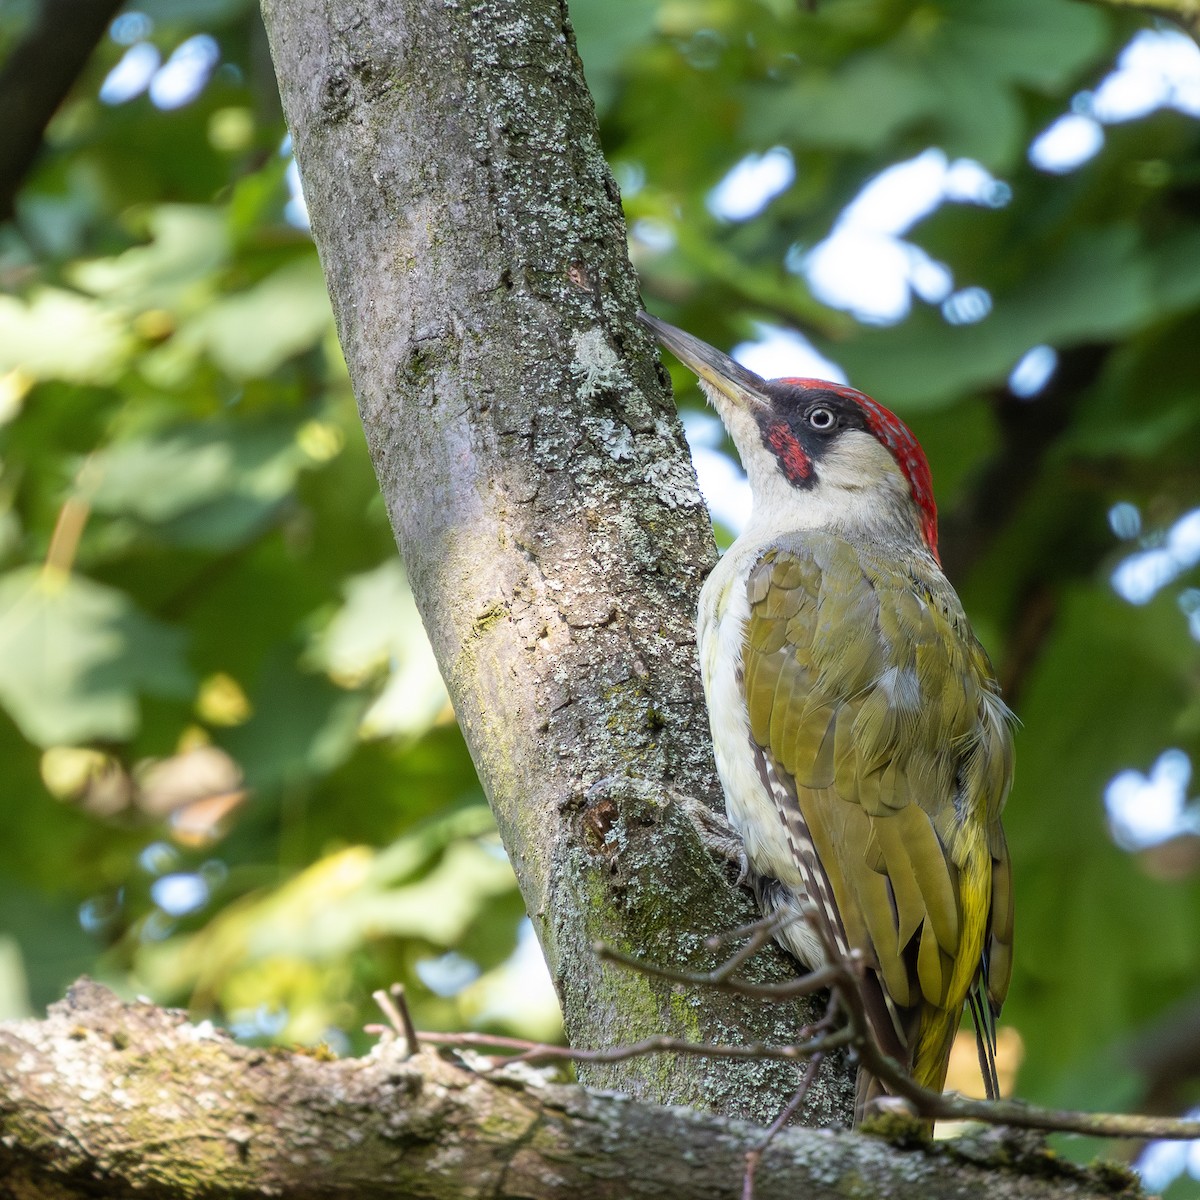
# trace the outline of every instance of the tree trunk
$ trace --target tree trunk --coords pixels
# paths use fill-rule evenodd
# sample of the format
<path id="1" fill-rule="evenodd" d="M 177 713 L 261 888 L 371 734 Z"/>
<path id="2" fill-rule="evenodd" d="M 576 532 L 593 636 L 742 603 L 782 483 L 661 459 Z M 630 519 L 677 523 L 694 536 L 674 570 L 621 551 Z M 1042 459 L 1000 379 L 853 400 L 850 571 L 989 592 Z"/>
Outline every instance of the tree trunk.
<path id="1" fill-rule="evenodd" d="M 754 916 L 747 902 L 703 851 L 678 797 L 719 800 L 694 652 L 694 617 L 699 586 L 715 558 L 711 531 L 662 368 L 633 318 L 638 302 L 617 190 L 600 151 L 595 115 L 563 4 L 548 0 L 264 0 L 264 14 L 317 244 L 373 460 L 412 588 L 563 1003 L 567 1035 L 575 1046 L 612 1045 L 658 1032 L 703 1041 L 788 1041 L 816 1008 L 766 1004 L 680 989 L 600 962 L 595 941 L 662 963 L 712 963 L 703 938 Z M 796 1084 L 794 1066 L 683 1061 L 588 1066 L 587 1081 L 649 1099 L 769 1120 Z M 812 1121 L 845 1120 L 851 1105 L 849 1070 L 831 1063 L 808 1108 Z M 790 968 L 778 954 L 761 969 L 778 974 Z"/>
<path id="2" fill-rule="evenodd" d="M 698 1200 L 732 1200 L 741 1193 L 744 1155 L 763 1140 L 761 1128 L 684 1109 L 652 1106 L 546 1082 L 537 1072 L 509 1069 L 498 1078 L 430 1050 L 405 1059 L 398 1042 L 383 1043 L 365 1059 L 331 1061 L 310 1055 L 240 1046 L 207 1023 L 191 1026 L 183 1015 L 144 1004 L 123 1005 L 107 989 L 83 981 L 44 1020 L 0 1024 L 0 1200 L 81 1200 L 99 1195 L 146 1197 L 150 1200 L 253 1200 L 370 1200 L 402 1196 L 416 1200 L 476 1197 L 583 1200 L 675 1196 Z M 1119 1177 L 1094 1175 L 993 1134 L 966 1147 L 905 1150 L 863 1135 L 791 1129 L 773 1142 L 757 1172 L 755 1200 L 832 1200 L 849 1195 L 945 1198 L 987 1195 L 992 1200 L 1057 1200 L 1112 1195 Z"/>

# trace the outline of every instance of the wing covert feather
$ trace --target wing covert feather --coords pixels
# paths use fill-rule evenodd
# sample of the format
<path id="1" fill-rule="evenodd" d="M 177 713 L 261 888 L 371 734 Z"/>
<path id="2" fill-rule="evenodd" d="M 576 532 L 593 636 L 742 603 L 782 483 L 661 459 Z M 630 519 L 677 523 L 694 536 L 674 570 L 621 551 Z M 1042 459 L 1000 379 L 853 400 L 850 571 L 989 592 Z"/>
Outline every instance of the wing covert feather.
<path id="1" fill-rule="evenodd" d="M 772 791 L 787 823 L 798 821 L 840 914 L 840 932 L 877 972 L 893 1006 L 942 1012 L 937 1030 L 922 1017 L 912 1043 L 943 1045 L 948 1010 L 956 1026 L 967 992 L 981 976 L 993 1012 L 1004 998 L 1011 968 L 1012 912 L 1008 854 L 998 819 L 1011 777 L 1011 739 L 986 655 L 974 638 L 950 585 L 935 570 L 898 577 L 891 563 L 830 533 L 807 532 L 779 542 L 753 566 L 746 586 L 750 609 L 743 647 L 745 685 L 752 740 L 783 784 Z"/>

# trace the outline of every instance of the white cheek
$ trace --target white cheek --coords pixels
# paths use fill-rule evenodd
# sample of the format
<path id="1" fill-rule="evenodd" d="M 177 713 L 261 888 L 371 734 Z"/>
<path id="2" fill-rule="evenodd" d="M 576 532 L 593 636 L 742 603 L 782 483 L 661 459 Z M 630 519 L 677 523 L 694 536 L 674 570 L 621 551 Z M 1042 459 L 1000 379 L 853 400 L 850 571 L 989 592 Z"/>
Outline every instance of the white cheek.
<path id="1" fill-rule="evenodd" d="M 815 466 L 816 478 L 810 487 L 794 487 L 783 474 L 776 459 L 761 443 L 739 443 L 753 494 L 752 516 L 743 536 L 762 543 L 787 533 L 807 529 L 831 530 L 852 538 L 920 540 L 918 516 L 907 481 L 889 452 L 870 435 L 853 430 L 831 446 Z"/>

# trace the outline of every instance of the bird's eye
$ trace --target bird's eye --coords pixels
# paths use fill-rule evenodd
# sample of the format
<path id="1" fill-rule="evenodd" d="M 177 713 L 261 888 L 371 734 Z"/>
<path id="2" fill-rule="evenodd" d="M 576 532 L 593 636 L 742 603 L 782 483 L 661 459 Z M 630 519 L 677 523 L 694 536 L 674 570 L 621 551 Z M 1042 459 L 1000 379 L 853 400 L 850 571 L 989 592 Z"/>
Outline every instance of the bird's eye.
<path id="1" fill-rule="evenodd" d="M 823 406 L 819 406 L 812 409 L 807 416 L 807 420 L 811 428 L 818 431 L 827 431 L 833 428 L 836 422 L 836 417 L 832 410 Z"/>

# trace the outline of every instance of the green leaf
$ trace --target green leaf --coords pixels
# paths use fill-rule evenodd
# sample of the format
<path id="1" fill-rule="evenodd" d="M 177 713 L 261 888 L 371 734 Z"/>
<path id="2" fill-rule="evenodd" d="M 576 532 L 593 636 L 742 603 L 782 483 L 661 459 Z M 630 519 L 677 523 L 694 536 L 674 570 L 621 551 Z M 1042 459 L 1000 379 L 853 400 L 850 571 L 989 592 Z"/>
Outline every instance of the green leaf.
<path id="1" fill-rule="evenodd" d="M 274 272 L 252 288 L 217 300 L 184 325 L 177 337 L 208 352 L 218 366 L 236 380 L 265 377 L 291 357 L 317 344 L 332 325 L 332 314 L 319 262 L 310 254 Z"/>
<path id="2" fill-rule="evenodd" d="M 63 895 L 54 896 L 9 880 L 0 880 L 0 929 L 6 931 L 0 937 L 0 1010 L 6 1019 L 29 1016 L 61 997 L 64 989 L 83 972 L 95 970 L 96 941 L 81 927 L 78 903 Z M 62 864 L 57 875 L 62 882 Z"/>
<path id="3" fill-rule="evenodd" d="M 177 25 L 196 26 L 205 29 L 226 24 L 243 17 L 252 7 L 252 0 L 140 0 L 138 8 L 152 18 L 156 24 L 170 28 Z"/>
<path id="4" fill-rule="evenodd" d="M 257 688 L 250 694 L 255 714 L 246 724 L 225 733 L 221 742 L 244 769 L 248 786 L 257 789 L 297 786 L 325 775 L 345 761 L 357 741 L 358 727 L 369 698 L 357 693 L 345 693 L 323 676 L 299 670 L 294 660 L 277 651 L 268 663 Z"/>
<path id="5" fill-rule="evenodd" d="M 363 734 L 371 737 L 394 733 L 414 734 L 424 732 L 450 703 L 399 558 L 393 557 L 373 571 L 351 577 L 344 585 L 345 603 L 321 633 L 314 646 L 314 657 L 334 680 L 346 686 L 357 686 L 386 670 L 387 684 L 364 717 Z"/>
<path id="6" fill-rule="evenodd" d="M 875 150 L 936 105 L 938 89 L 920 64 L 901 63 L 888 54 L 863 54 L 832 75 L 817 71 L 808 72 L 785 91 L 772 93 L 754 105 L 750 113 L 754 126 L 766 140 L 793 138 L 818 148 L 836 146 L 854 150 Z"/>
<path id="7" fill-rule="evenodd" d="M 216 549 L 237 545 L 259 530 L 294 487 L 299 471 L 310 462 L 296 441 L 296 422 L 288 420 L 233 426 L 227 423 L 190 425 L 120 442 L 91 457 L 85 477 L 92 507 L 106 514 L 131 516 L 156 526 L 160 535 L 178 544 Z"/>
<path id="8" fill-rule="evenodd" d="M 1065 85 L 1075 74 L 1101 57 L 1105 48 L 1106 21 L 1100 13 L 1064 0 L 949 0 L 913 6 L 909 16 L 883 44 L 847 53 L 826 70 L 806 54 L 792 73 L 796 80 L 784 89 L 766 88 L 757 92 L 747 123 L 759 136 L 811 146 L 875 152 L 906 135 L 943 148 L 951 156 L 967 155 L 998 171 L 1010 168 L 1022 153 L 1023 119 L 1018 86 L 1048 90 Z"/>
<path id="9" fill-rule="evenodd" d="M 39 379 L 60 379 L 82 384 L 113 382 L 122 370 L 133 343 L 119 317 L 92 300 L 60 289 L 42 288 L 34 291 L 26 302 L 14 296 L 0 296 L 0 373 L 19 368 Z"/>
<path id="10" fill-rule="evenodd" d="M 75 575 L 30 567 L 0 576 L 0 701 L 29 740 L 44 746 L 97 739 L 123 740 L 133 736 L 138 726 L 138 695 L 143 692 L 182 698 L 192 693 L 193 679 L 183 659 L 184 634 L 139 612 L 126 594 Z"/>
<path id="11" fill-rule="evenodd" d="M 1191 985 L 1200 969 L 1200 915 L 1196 885 L 1148 879 L 1133 857 L 1116 848 L 1105 827 L 1104 786 L 1118 771 L 1132 766 L 1144 771 L 1165 747 L 1179 744 L 1173 722 L 1188 691 L 1188 670 L 1195 657 L 1182 616 L 1166 596 L 1146 608 L 1133 608 L 1104 585 L 1102 589 L 1072 588 L 1065 597 L 1052 636 L 1035 669 L 1020 704 L 1024 726 L 1017 735 L 1017 781 L 1006 814 L 1020 923 L 1014 989 L 1006 1015 L 1022 1033 L 1028 1049 L 1023 1084 L 1044 1095 L 1056 1087 L 1062 1102 L 1083 1107 L 1089 1098 L 1072 1087 L 1072 1068 Z"/>
<path id="12" fill-rule="evenodd" d="M 1059 347 L 1120 337 L 1142 328 L 1189 302 L 1200 276 L 1200 239 L 1189 235 L 1169 239 L 1148 256 L 1134 227 L 1124 224 L 1086 231 L 1072 238 L 1056 257 L 1044 259 L 1038 272 L 1027 275 L 1011 291 L 997 296 L 993 312 L 976 325 L 947 326 L 937 314 L 924 313 L 894 328 L 838 346 L 823 342 L 822 349 L 838 358 L 858 386 L 891 402 L 913 409 L 942 406 L 971 388 L 1001 384 L 1025 352 L 1039 343 Z"/>
<path id="13" fill-rule="evenodd" d="M 947 0 L 941 5 L 946 19 L 933 36 L 945 56 L 969 61 L 973 67 L 996 77 L 1047 91 L 1069 87 L 1079 71 L 1105 57 L 1109 22 L 1099 10 L 1065 0 Z"/>
<path id="14" fill-rule="evenodd" d="M 213 273 L 227 260 L 228 238 L 223 214 L 209 207 L 196 205 L 163 205 L 151 211 L 146 222 L 151 238 L 147 245 L 134 247 L 113 258 L 99 259 L 77 265 L 69 275 L 81 289 L 102 297 L 117 308 L 132 313 L 154 308 L 176 312 L 188 310 L 207 297 Z"/>
<path id="15" fill-rule="evenodd" d="M 11 934 L 0 934 L 0 1021 L 9 1021 L 28 1018 L 34 1015 L 30 1001 L 28 984 L 20 944 Z"/>
<path id="16" fill-rule="evenodd" d="M 570 7 L 571 21 L 576 33 L 580 54 L 585 66 L 588 83 L 599 112 L 603 113 L 614 101 L 625 61 L 645 40 L 655 26 L 658 14 L 658 5 L 647 0 L 577 0 Z"/>

